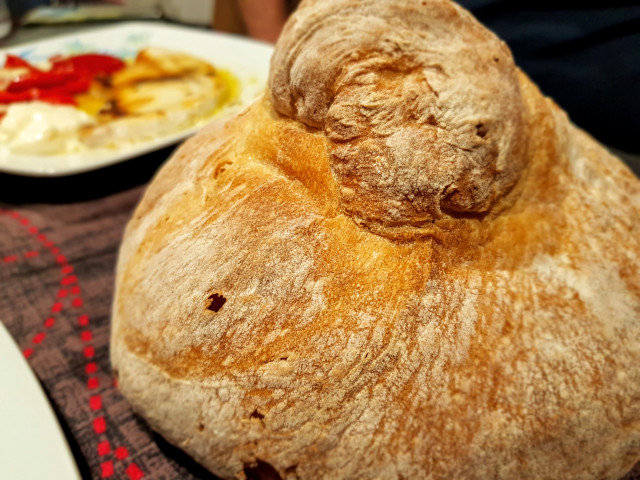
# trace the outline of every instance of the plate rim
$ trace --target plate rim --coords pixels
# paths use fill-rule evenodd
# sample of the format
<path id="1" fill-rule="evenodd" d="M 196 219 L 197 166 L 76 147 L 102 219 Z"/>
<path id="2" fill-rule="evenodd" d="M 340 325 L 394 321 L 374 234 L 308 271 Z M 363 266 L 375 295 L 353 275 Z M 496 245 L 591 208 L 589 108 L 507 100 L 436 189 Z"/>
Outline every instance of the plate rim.
<path id="1" fill-rule="evenodd" d="M 81 479 L 78 466 L 68 441 L 56 416 L 54 409 L 46 395 L 40 382 L 32 368 L 23 356 L 17 343 L 4 323 L 0 320 L 0 344 L 8 346 L 0 352 L 5 367 L 9 365 L 13 374 L 22 379 L 22 386 L 21 395 L 27 394 L 33 401 L 37 398 L 36 411 L 29 409 L 25 415 L 30 417 L 37 415 L 40 435 L 45 435 L 42 445 L 52 446 L 50 442 L 55 440 L 56 447 L 50 448 L 57 455 L 49 457 L 57 459 L 56 468 L 51 478 L 68 479 Z M 16 454 L 16 449 L 4 453 L 0 452 L 0 460 Z M 31 476 L 27 470 L 20 478 L 27 480 L 32 478 L 35 471 L 31 470 Z M 11 435 L 12 441 L 10 445 L 16 446 L 21 442 L 15 443 L 15 437 Z M 11 377 L 11 374 L 6 375 L 2 374 L 2 378 Z M 18 402 L 8 402 L 9 407 Z M 6 433 L 12 433 L 16 430 L 9 429 Z M 42 427 L 42 422 L 46 422 L 46 426 Z M 15 411 L 9 413 L 16 415 Z"/>

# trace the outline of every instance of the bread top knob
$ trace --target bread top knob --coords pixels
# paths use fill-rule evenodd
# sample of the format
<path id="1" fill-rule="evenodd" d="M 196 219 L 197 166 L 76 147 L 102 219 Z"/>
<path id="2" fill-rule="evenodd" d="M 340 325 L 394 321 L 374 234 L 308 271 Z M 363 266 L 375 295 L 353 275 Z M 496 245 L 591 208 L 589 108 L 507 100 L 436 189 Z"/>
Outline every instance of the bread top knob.
<path id="1" fill-rule="evenodd" d="M 321 2 L 305 1 L 287 25 L 276 47 L 271 63 L 270 90 L 272 104 L 280 114 L 294 118 L 310 127 L 324 130 L 328 141 L 332 171 L 339 188 L 342 209 L 358 223 L 388 237 L 413 237 L 430 233 L 441 218 L 483 216 L 510 191 L 527 163 L 528 130 L 517 71 L 508 47 L 457 5 L 443 0 L 414 1 L 334 0 Z"/>

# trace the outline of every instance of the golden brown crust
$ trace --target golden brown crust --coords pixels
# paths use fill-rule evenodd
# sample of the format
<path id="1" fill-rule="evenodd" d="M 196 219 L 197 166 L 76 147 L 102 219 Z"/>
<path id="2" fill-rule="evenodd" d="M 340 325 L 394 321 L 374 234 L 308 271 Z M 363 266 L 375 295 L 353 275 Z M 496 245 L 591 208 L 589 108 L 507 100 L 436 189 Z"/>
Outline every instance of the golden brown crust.
<path id="1" fill-rule="evenodd" d="M 512 115 L 500 96 L 487 104 L 489 125 L 496 126 L 496 165 L 505 151 L 527 152 L 522 159 L 505 158 L 505 170 L 517 167 L 512 181 L 490 180 L 488 208 L 458 212 L 419 206 L 398 217 L 388 206 L 404 176 L 395 176 L 387 186 L 360 190 L 362 204 L 345 200 L 344 183 L 359 172 L 335 166 L 339 147 L 328 119 L 335 97 L 326 112 L 286 111 L 274 96 L 279 57 L 275 54 L 270 94 L 237 117 L 212 125 L 184 144 L 153 181 L 127 229 L 119 260 L 113 317 L 112 360 L 122 391 L 152 426 L 222 478 L 245 478 L 246 470 L 268 462 L 282 478 L 441 479 L 615 479 L 623 475 L 640 457 L 640 183 L 624 165 L 579 129 L 521 73 L 491 70 L 519 110 Z M 502 51 L 503 47 L 458 6 L 434 0 L 425 21 L 436 30 L 449 22 L 449 37 L 475 35 Z M 285 45 L 297 25 L 325 27 L 326 7 L 341 4 L 350 15 L 367 2 L 306 1 L 279 46 Z M 447 152 L 406 176 L 412 185 L 424 170 L 447 159 Z M 421 2 L 375 2 L 388 11 Z M 515 144 L 500 138 L 511 127 Z M 290 96 L 294 103 L 301 94 L 297 85 Z M 463 107 L 452 102 L 452 119 Z M 468 175 L 464 167 L 445 175 Z M 212 294 L 227 300 L 212 306 Z M 474 115 L 484 108 L 473 102 Z"/>

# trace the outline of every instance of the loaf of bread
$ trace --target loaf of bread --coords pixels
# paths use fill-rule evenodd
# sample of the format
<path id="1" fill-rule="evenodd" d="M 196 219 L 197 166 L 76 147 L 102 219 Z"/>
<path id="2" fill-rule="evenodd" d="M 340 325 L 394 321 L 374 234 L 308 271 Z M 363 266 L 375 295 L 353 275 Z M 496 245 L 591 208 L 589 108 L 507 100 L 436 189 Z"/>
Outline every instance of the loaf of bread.
<path id="1" fill-rule="evenodd" d="M 580 129 L 515 66 L 508 47 L 459 6 L 447 0 L 305 0 L 289 21 L 274 51 L 266 94 L 242 113 L 210 125 L 184 144 L 155 177 L 127 227 L 119 258 L 110 356 L 123 394 L 151 427 L 224 479 L 531 479 L 620 479 L 640 458 L 640 182 L 625 165 Z"/>

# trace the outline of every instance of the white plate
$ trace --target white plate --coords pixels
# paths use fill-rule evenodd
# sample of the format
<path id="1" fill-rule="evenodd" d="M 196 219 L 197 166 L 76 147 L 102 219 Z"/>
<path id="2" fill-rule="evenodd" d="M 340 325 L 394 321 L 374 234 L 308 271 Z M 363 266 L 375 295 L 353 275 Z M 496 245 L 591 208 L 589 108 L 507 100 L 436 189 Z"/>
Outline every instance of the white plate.
<path id="1" fill-rule="evenodd" d="M 268 76 L 269 62 L 273 49 L 270 45 L 235 36 L 199 29 L 167 25 L 159 23 L 128 22 L 71 35 L 66 35 L 0 50 L 0 65 L 4 64 L 4 57 L 7 52 L 34 62 L 43 62 L 55 54 L 70 55 L 86 52 L 101 52 L 124 58 L 133 58 L 139 50 L 148 46 L 157 46 L 187 53 L 203 59 L 215 66 L 232 72 L 240 81 L 240 101 L 219 113 L 224 114 L 248 104 L 264 90 Z M 49 156 L 0 155 L 0 172 L 31 176 L 63 176 L 92 170 L 114 164 L 175 143 L 192 135 L 201 128 L 202 124 L 192 128 L 124 149 L 95 149 L 76 154 Z"/>
<path id="2" fill-rule="evenodd" d="M 59 480 L 81 479 L 64 436 L 45 395 L 31 370 L 4 325 L 0 322 L 0 479 L 39 480 L 46 479 Z"/>

